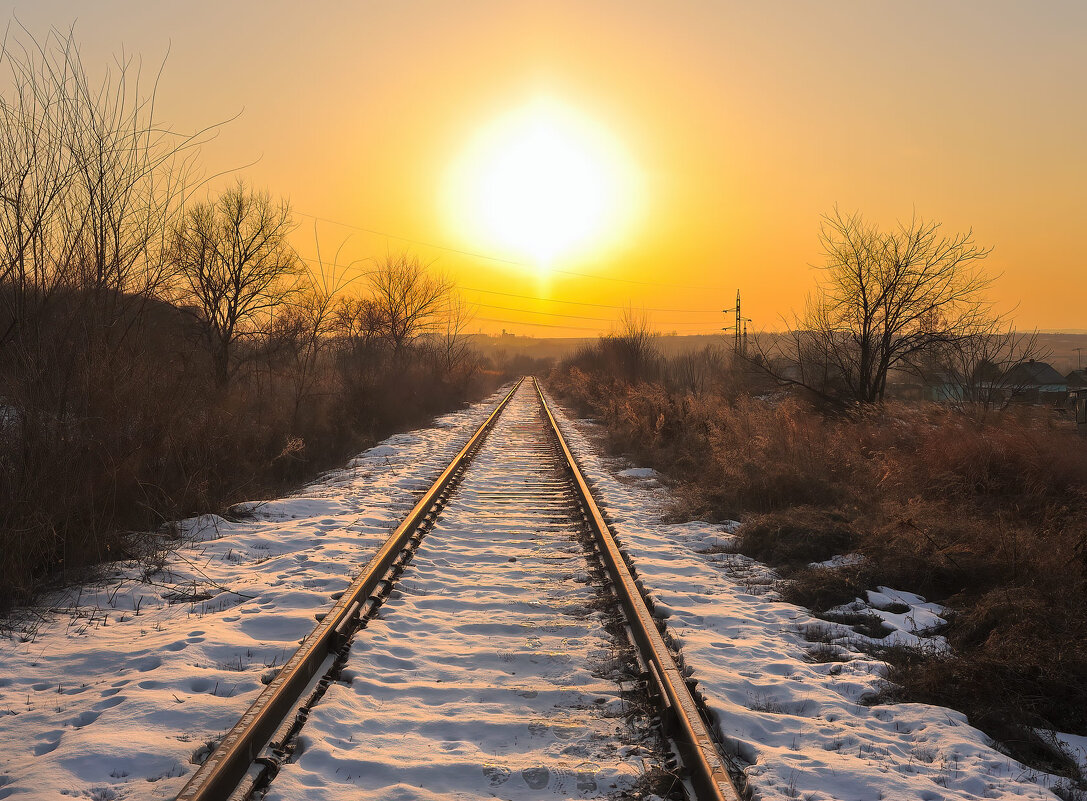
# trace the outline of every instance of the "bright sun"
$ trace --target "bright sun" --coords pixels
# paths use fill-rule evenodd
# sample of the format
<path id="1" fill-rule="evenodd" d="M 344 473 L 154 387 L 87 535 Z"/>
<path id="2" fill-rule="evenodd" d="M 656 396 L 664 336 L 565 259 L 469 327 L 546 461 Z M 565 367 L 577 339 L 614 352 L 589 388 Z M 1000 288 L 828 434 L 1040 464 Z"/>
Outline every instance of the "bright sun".
<path id="1" fill-rule="evenodd" d="M 620 147 L 606 132 L 564 107 L 550 101 L 539 101 L 497 120 L 477 137 L 463 160 L 455 168 L 452 184 L 454 216 L 464 235 L 533 260 L 545 268 L 559 256 L 601 244 L 605 238 L 617 234 L 619 226 L 629 214 L 632 195 L 632 171 L 627 167 Z"/>

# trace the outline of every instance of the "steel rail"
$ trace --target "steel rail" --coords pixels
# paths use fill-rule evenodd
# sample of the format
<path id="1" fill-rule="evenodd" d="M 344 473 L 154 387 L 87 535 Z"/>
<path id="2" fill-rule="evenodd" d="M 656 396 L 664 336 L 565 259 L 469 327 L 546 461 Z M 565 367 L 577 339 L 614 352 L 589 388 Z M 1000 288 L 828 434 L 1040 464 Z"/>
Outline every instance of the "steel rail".
<path id="1" fill-rule="evenodd" d="M 651 680 L 657 684 L 664 700 L 665 714 L 672 718 L 673 729 L 671 733 L 699 801 L 740 801 L 741 796 L 733 783 L 714 740 L 701 716 L 698 706 L 657 625 L 625 560 L 549 407 L 538 382 L 533 378 L 537 394 L 563 453 L 596 541 L 603 562 L 610 575 L 638 649 L 653 675 Z"/>
<path id="2" fill-rule="evenodd" d="M 177 801 L 221 801 L 229 797 L 315 677 L 318 670 L 331 654 L 357 626 L 362 605 L 372 595 L 439 497 L 480 444 L 524 379 L 520 379 L 421 498 L 332 608 L 304 640 L 295 653 L 236 723 L 176 796 Z"/>

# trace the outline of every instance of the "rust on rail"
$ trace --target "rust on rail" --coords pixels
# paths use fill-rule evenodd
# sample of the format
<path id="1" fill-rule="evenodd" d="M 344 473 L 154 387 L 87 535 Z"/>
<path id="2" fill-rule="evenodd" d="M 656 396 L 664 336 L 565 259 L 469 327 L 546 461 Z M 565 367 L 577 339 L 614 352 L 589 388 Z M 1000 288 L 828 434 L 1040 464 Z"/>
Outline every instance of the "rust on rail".
<path id="1" fill-rule="evenodd" d="M 373 593 L 439 496 L 449 484 L 456 472 L 476 450 L 520 384 L 519 380 L 427 491 L 324 618 L 305 639 L 283 668 L 252 704 L 193 775 L 176 797 L 177 801 L 220 801 L 229 797 L 287 715 L 295 705 L 343 636 L 356 609 Z"/>
<path id="2" fill-rule="evenodd" d="M 637 647 L 659 686 L 666 706 L 670 707 L 675 728 L 672 735 L 699 801 L 739 801 L 740 796 L 730 777 L 716 744 L 700 714 L 698 707 L 636 584 L 635 580 L 620 551 L 617 541 L 607 525 L 547 403 L 538 382 L 533 379 L 538 396 L 566 460 L 604 562 L 620 600 Z"/>

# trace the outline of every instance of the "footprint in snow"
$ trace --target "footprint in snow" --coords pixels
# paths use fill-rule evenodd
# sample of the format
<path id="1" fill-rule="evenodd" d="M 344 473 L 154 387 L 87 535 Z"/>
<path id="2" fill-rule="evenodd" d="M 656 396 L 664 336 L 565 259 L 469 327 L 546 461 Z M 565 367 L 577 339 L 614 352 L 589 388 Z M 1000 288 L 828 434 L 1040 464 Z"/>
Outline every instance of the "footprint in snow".
<path id="1" fill-rule="evenodd" d="M 550 771 L 545 767 L 542 766 L 526 768 L 521 771 L 522 778 L 530 788 L 536 790 L 545 788 L 548 784 L 550 780 Z"/>
<path id="2" fill-rule="evenodd" d="M 43 733 L 43 739 L 36 744 L 33 750 L 34 756 L 40 756 L 53 752 L 58 746 L 64 730 L 54 730 Z"/>
<path id="3" fill-rule="evenodd" d="M 527 728 L 530 734 L 536 736 L 541 736 L 545 735 L 550 727 L 547 723 L 537 721 L 533 721 L 528 724 Z"/>
<path id="4" fill-rule="evenodd" d="M 138 672 L 147 672 L 156 669 L 161 666 L 162 662 L 161 658 L 154 655 L 141 658 L 130 663 Z"/>
<path id="5" fill-rule="evenodd" d="M 482 771 L 488 782 L 491 787 L 496 787 L 508 781 L 511 775 L 511 770 L 507 767 L 503 765 L 493 764 L 487 764 L 482 767 Z"/>
<path id="6" fill-rule="evenodd" d="M 81 713 L 74 718 L 68 721 L 68 724 L 73 726 L 75 728 L 81 728 L 95 722 L 99 717 L 101 713 L 98 711 L 86 711 Z"/>
<path id="7" fill-rule="evenodd" d="M 598 788 L 595 776 L 600 767 L 596 764 L 591 762 L 580 763 L 575 769 L 576 773 L 576 787 L 578 791 L 584 793 L 595 792 Z"/>

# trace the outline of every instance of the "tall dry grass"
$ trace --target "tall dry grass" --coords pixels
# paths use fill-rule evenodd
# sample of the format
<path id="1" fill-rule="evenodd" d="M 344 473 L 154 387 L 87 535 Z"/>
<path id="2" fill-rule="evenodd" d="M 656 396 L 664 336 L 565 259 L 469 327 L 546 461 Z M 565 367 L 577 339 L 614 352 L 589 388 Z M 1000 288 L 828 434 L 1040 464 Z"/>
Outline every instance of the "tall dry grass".
<path id="1" fill-rule="evenodd" d="M 176 518 L 208 511 L 223 511 L 234 502 L 285 491 L 393 432 L 425 423 L 430 417 L 481 396 L 503 379 L 502 374 L 481 372 L 471 352 L 452 363 L 429 341 L 419 341 L 392 357 L 390 344 L 378 338 L 359 346 L 346 338 L 328 337 L 310 371 L 303 394 L 299 395 L 299 360 L 290 355 L 291 344 L 265 337 L 250 339 L 239 356 L 244 362 L 228 388 L 217 387 L 209 360 L 186 316 L 165 303 L 144 309 L 136 334 L 104 356 L 95 351 L 94 337 L 76 338 L 48 324 L 34 330 L 35 352 L 49 356 L 27 371 L 0 354 L 0 547 L 0 608 L 29 601 L 44 584 L 81 579 L 87 566 L 106 560 L 138 557 L 147 531 Z"/>
<path id="2" fill-rule="evenodd" d="M 886 655 L 894 665 L 888 695 L 959 708 L 1019 756 L 1045 768 L 1075 769 L 1032 731 L 1040 727 L 1087 734 L 1087 443 L 1048 410 L 1021 408 L 979 418 L 937 405 L 893 404 L 829 415 L 794 397 L 757 398 L 718 388 L 696 393 L 661 381 L 629 383 L 574 359 L 552 372 L 551 387 L 561 396 L 605 424 L 614 448 L 674 478 L 683 516 L 741 520 L 740 549 L 781 568 L 787 598 L 821 612 L 881 584 L 916 592 L 946 604 L 953 612 L 946 634 L 953 648 L 951 657 L 894 651 Z M 807 564 L 847 552 L 863 554 L 863 563 L 835 569 L 810 569 Z"/>

